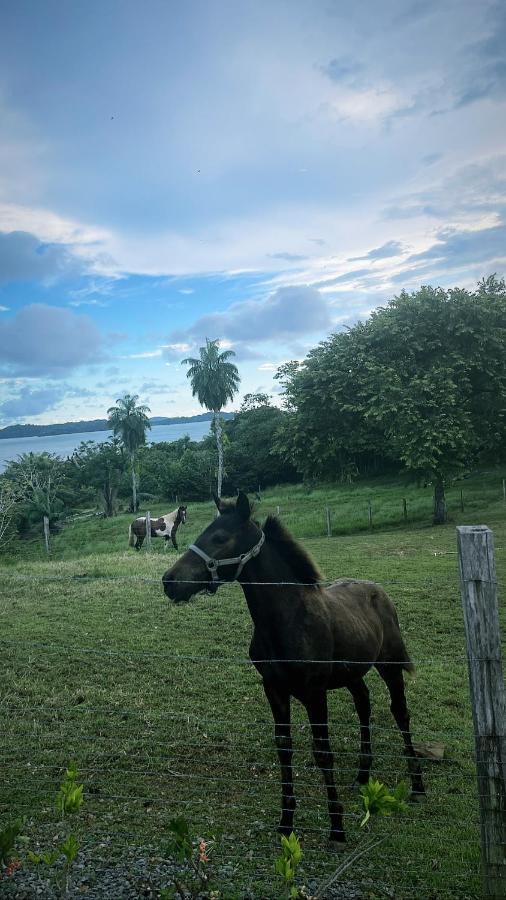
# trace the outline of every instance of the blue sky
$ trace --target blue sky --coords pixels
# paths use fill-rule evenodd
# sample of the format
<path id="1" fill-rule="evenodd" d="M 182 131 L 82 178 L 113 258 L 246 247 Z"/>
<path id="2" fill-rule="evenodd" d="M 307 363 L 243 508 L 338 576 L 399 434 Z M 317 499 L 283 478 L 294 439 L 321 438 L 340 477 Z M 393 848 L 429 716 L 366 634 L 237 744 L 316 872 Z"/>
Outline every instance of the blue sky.
<path id="1" fill-rule="evenodd" d="M 300 357 L 331 331 L 352 324 L 402 290 L 426 284 L 473 286 L 481 276 L 506 271 L 506 5 L 502 2 L 455 0 L 362 0 L 354 4 L 325 0 L 258 0 L 254 2 L 106 2 L 18 0 L 0 9 L 0 425 L 100 417 L 123 391 L 137 392 L 156 416 L 199 413 L 179 360 L 196 352 L 207 335 L 236 350 L 243 392 L 278 390 L 272 376 L 280 362 Z"/>

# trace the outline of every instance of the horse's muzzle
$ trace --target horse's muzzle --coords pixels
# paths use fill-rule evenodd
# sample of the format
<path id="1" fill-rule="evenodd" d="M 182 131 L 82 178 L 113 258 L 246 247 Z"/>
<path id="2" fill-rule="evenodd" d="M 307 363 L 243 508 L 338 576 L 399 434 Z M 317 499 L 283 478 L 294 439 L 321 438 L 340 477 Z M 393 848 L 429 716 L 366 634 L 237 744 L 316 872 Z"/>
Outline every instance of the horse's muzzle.
<path id="1" fill-rule="evenodd" d="M 163 588 L 166 596 L 176 604 L 188 602 L 195 594 L 203 590 L 207 590 L 214 587 L 211 582 L 206 581 L 200 582 L 192 582 L 188 583 L 184 581 L 179 581 L 167 573 L 163 576 L 162 581 Z M 215 593 L 215 589 L 209 592 Z"/>

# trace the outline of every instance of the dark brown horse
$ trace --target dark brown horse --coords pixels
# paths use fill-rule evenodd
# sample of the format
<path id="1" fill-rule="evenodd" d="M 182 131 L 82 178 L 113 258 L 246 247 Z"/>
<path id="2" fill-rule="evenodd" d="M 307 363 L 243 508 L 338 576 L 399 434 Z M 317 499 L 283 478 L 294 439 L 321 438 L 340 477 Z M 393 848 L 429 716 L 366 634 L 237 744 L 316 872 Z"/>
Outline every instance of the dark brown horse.
<path id="1" fill-rule="evenodd" d="M 154 537 L 160 536 L 165 538 L 164 546 L 166 550 L 170 539 L 175 549 L 178 550 L 176 539 L 176 535 L 179 525 L 186 523 L 187 511 L 187 506 L 180 506 L 167 515 L 155 519 L 151 519 L 151 536 Z M 138 517 L 129 525 L 129 546 L 133 546 L 136 550 L 140 550 L 146 535 L 146 517 Z"/>
<path id="2" fill-rule="evenodd" d="M 239 580 L 255 627 L 249 655 L 262 678 L 264 689 L 275 721 L 275 737 L 281 769 L 282 808 L 279 832 L 289 834 L 293 827 L 295 800 L 293 787 L 290 701 L 293 696 L 306 707 L 313 734 L 313 752 L 326 786 L 331 827 L 330 840 L 344 841 L 342 807 L 337 797 L 328 729 L 327 690 L 344 687 L 351 693 L 360 722 L 361 743 L 358 782 L 367 783 L 371 766 L 370 701 L 364 675 L 374 665 L 389 689 L 391 710 L 403 737 L 414 800 L 425 793 L 411 738 L 409 715 L 405 697 L 403 670 L 412 671 L 413 667 L 401 635 L 395 607 L 381 586 L 372 582 L 344 580 L 323 587 L 321 575 L 308 555 L 275 517 L 268 517 L 262 529 L 251 517 L 249 499 L 241 492 L 235 503 L 217 503 L 220 514 L 189 549 L 163 577 L 164 592 L 175 602 L 187 601 L 201 589 L 214 593 L 222 581 Z"/>

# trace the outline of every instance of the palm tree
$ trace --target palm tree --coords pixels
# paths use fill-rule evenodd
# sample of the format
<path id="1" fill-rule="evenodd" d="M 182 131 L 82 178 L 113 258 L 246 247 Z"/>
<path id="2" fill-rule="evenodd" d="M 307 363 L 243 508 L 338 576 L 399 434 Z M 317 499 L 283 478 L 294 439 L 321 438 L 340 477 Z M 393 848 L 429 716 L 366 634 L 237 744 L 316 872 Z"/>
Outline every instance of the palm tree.
<path id="1" fill-rule="evenodd" d="M 206 346 L 199 348 L 199 358 L 186 358 L 182 360 L 182 365 L 190 365 L 186 375 L 191 381 L 192 395 L 197 397 L 200 404 L 213 413 L 213 419 L 218 455 L 218 468 L 217 495 L 221 496 L 223 473 L 223 437 L 221 421 L 219 413 L 228 400 L 232 400 L 238 389 L 240 379 L 237 367 L 234 363 L 229 362 L 230 358 L 235 356 L 234 350 L 226 350 L 220 353 L 219 341 L 206 339 Z"/>
<path id="2" fill-rule="evenodd" d="M 131 395 L 127 393 L 123 397 L 116 400 L 116 405 L 108 409 L 108 421 L 115 435 L 120 438 L 130 461 L 132 480 L 132 504 L 133 512 L 137 511 L 137 485 L 135 467 L 136 454 L 139 447 L 145 444 L 146 438 L 146 430 L 151 427 L 147 414 L 151 410 L 145 405 L 137 405 L 138 395 Z"/>

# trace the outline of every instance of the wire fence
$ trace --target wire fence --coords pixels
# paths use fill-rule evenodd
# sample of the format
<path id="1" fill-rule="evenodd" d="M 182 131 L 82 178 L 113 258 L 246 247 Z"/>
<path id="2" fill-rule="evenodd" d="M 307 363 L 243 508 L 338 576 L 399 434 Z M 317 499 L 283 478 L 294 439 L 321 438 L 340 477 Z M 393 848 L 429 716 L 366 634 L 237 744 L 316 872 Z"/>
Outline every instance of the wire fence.
<path id="1" fill-rule="evenodd" d="M 54 796 L 69 759 L 76 759 L 85 788 L 85 805 L 76 825 L 82 849 L 78 887 L 85 885 L 89 896 L 97 896 L 112 872 L 129 878 L 133 896 L 158 894 L 172 876 L 166 851 L 168 821 L 183 814 L 199 836 L 216 839 L 210 864 L 223 897 L 281 897 L 273 866 L 280 849 L 275 829 L 280 812 L 281 787 L 271 716 L 255 669 L 245 651 L 252 628 L 238 587 L 225 584 L 219 594 L 176 609 L 164 601 L 159 577 L 69 571 L 35 575 L 3 570 L 4 597 L 0 602 L 0 824 L 21 813 L 28 816 L 28 833 L 38 845 L 54 840 Z M 476 898 L 481 896 L 479 814 L 489 795 L 479 787 L 471 712 L 467 690 L 467 657 L 455 573 L 411 574 L 409 556 L 399 577 L 380 581 L 393 593 L 418 672 L 406 682 L 414 742 L 423 770 L 428 799 L 391 818 L 376 821 L 373 834 L 385 840 L 354 863 L 328 897 Z M 311 894 L 337 867 L 335 851 L 327 848 L 328 816 L 324 788 L 311 751 L 311 729 L 304 711 L 294 703 L 292 721 L 296 810 L 295 827 L 304 851 L 299 878 Z M 331 737 L 349 850 L 361 846 L 363 810 L 354 784 L 359 757 L 359 725 L 350 695 L 344 690 L 329 694 Z M 389 699 L 379 678 L 369 677 L 372 700 L 373 774 L 390 787 L 407 778 L 402 739 L 389 712 Z M 438 589 L 431 602 L 419 600 L 429 587 Z M 411 546 L 408 551 L 421 560 L 432 556 Z M 456 553 L 445 549 L 440 554 L 456 561 Z"/>

